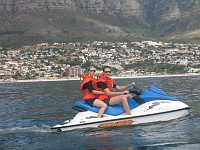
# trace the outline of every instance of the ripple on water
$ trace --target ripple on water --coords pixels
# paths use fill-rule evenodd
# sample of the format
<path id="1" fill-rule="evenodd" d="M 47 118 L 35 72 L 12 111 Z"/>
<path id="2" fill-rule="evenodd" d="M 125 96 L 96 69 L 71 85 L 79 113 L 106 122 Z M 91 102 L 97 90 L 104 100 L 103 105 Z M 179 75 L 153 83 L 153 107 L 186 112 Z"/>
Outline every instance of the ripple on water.
<path id="1" fill-rule="evenodd" d="M 151 86 L 155 86 L 163 90 L 168 94 L 187 104 L 191 107 L 189 116 L 182 118 L 166 122 L 155 123 L 114 128 L 102 129 L 91 129 L 77 130 L 66 132 L 56 132 L 50 129 L 50 127 L 73 117 L 77 112 L 71 109 L 77 99 L 81 99 L 82 95 L 79 91 L 80 81 L 46 82 L 26 83 L 0 84 L 0 117 L 0 131 L 0 149 L 12 149 L 19 150 L 24 149 L 28 150 L 37 149 L 108 149 L 144 149 L 148 150 L 161 149 L 199 149 L 200 129 L 200 105 L 199 101 L 200 93 L 200 80 L 199 76 L 197 77 L 143 78 L 131 79 L 117 79 L 116 82 L 120 84 L 127 84 L 134 81 L 137 85 L 143 89 L 149 88 Z"/>

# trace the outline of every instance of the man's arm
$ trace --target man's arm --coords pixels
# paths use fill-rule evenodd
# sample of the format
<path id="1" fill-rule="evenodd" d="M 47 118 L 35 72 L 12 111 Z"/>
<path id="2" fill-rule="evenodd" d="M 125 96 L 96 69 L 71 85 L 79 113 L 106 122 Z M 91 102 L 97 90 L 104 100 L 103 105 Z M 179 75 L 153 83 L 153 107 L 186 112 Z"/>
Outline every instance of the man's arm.
<path id="1" fill-rule="evenodd" d="M 102 89 L 105 93 L 106 95 L 110 97 L 110 96 L 114 96 L 126 94 L 128 93 L 128 91 L 120 92 L 114 92 L 109 90 L 106 84 L 107 83 L 101 82 L 100 81 L 97 85 L 98 87 Z"/>
<path id="2" fill-rule="evenodd" d="M 116 85 L 115 89 L 118 90 L 123 90 L 129 88 L 134 85 L 136 84 L 133 82 L 130 84 L 122 86 Z"/>

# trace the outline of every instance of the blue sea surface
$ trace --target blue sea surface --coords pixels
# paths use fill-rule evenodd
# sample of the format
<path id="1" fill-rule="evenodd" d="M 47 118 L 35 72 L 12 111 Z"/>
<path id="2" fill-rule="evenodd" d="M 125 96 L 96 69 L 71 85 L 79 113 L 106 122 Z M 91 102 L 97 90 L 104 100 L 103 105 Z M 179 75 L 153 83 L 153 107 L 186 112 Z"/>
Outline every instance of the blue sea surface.
<path id="1" fill-rule="evenodd" d="M 120 85 L 125 85 L 131 82 L 135 82 L 141 89 L 149 89 L 150 86 L 155 86 L 161 89 L 171 96 L 172 96 L 185 103 L 191 107 L 189 115 L 185 117 L 171 121 L 121 127 L 95 129 L 91 128 L 74 130 L 65 132 L 59 132 L 49 129 L 53 126 L 75 116 L 78 111 L 71 109 L 75 102 L 83 97 L 78 88 L 81 82 L 77 80 L 71 81 L 59 81 L 37 82 L 0 83 L 0 150 L 46 150 L 44 149 L 73 150 L 83 149 L 90 150 L 97 150 L 101 149 L 106 150 L 179 150 L 196 150 L 200 149 L 200 97 L 200 76 L 183 76 L 181 77 L 161 77 L 117 79 L 114 82 Z"/>

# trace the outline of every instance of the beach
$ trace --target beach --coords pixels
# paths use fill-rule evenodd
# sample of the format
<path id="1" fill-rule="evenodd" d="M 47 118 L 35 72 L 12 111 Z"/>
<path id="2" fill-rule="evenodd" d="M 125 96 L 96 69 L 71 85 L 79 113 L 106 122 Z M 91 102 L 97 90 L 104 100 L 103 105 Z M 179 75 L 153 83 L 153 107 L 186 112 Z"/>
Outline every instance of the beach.
<path id="1" fill-rule="evenodd" d="M 23 80 L 7 79 L 6 80 L 2 79 L 1 78 L 0 83 L 7 83 L 22 82 L 40 82 L 55 81 L 68 81 L 77 80 L 81 80 L 80 77 L 75 77 L 73 78 L 49 78 L 47 79 L 43 78 L 37 79 Z M 168 75 L 170 74 L 164 75 L 151 75 L 145 76 L 147 75 L 137 76 L 122 76 L 118 77 L 116 76 L 112 76 L 113 79 L 117 79 L 130 78 L 147 78 L 162 77 L 170 77 L 185 76 L 199 76 L 200 74 L 200 73 L 189 73 L 187 74 L 175 74 L 171 75 L 173 74 Z"/>

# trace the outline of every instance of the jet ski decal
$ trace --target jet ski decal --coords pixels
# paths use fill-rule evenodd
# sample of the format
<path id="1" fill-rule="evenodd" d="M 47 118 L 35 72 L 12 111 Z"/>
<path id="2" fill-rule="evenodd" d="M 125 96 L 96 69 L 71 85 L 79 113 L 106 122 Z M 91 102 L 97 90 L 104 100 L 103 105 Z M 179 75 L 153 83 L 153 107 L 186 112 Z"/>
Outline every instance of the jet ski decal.
<path id="1" fill-rule="evenodd" d="M 111 122 L 99 124 L 99 127 L 105 128 L 106 127 L 111 127 L 120 126 L 129 125 L 133 123 L 133 121 L 131 120 L 122 120 L 124 121 Z"/>

